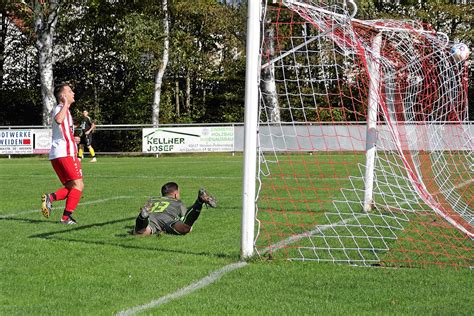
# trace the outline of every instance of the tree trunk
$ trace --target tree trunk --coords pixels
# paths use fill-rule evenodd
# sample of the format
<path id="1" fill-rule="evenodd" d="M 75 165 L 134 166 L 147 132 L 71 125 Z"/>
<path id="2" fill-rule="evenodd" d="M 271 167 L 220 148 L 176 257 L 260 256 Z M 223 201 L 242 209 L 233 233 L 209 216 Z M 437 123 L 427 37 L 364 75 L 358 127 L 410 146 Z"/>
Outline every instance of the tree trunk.
<path id="1" fill-rule="evenodd" d="M 51 0 L 49 2 L 48 11 L 44 10 L 44 4 L 41 4 L 37 1 L 35 1 L 34 13 L 35 13 L 35 30 L 37 38 L 35 44 L 38 51 L 38 58 L 40 77 L 41 90 L 43 105 L 43 110 L 42 117 L 43 125 L 47 126 L 51 124 L 51 120 L 50 113 L 56 103 L 54 95 L 53 57 L 53 44 L 54 34 L 60 7 L 57 0 Z"/>
<path id="2" fill-rule="evenodd" d="M 160 103 L 162 83 L 164 74 L 165 73 L 169 57 L 169 24 L 168 9 L 167 0 L 162 0 L 162 4 L 164 16 L 163 18 L 164 38 L 164 46 L 161 64 L 156 74 L 155 79 L 154 99 L 152 107 L 152 122 L 154 127 L 157 127 L 159 123 L 159 117 Z"/>
<path id="3" fill-rule="evenodd" d="M 189 68 L 186 77 L 186 104 L 185 106 L 189 114 L 191 107 L 191 84 L 190 73 Z"/>
<path id="4" fill-rule="evenodd" d="M 263 97 L 265 101 L 265 106 L 269 108 L 270 112 L 270 116 L 269 118 L 270 122 L 281 122 L 280 109 L 278 101 L 276 86 L 275 78 L 275 74 L 274 63 L 272 63 L 262 71 L 262 78 L 261 85 Z M 275 53 L 273 40 L 271 41 L 269 47 L 269 52 L 270 56 L 274 56 Z M 274 31 L 271 27 L 267 32 L 269 33 L 269 38 L 274 38 Z"/>
<path id="5" fill-rule="evenodd" d="M 206 89 L 207 88 L 203 87 L 203 99 L 202 103 L 205 107 L 206 105 L 206 95 L 207 97 Z"/>
<path id="6" fill-rule="evenodd" d="M 7 31 L 7 25 L 6 20 L 7 22 L 6 10 L 5 6 L 2 4 L 0 8 L 0 88 L 4 87 L 3 86 L 4 67 L 5 53 L 5 43 Z"/>
<path id="7" fill-rule="evenodd" d="M 177 79 L 175 82 L 175 111 L 178 118 L 180 115 L 180 111 L 179 100 L 180 102 L 179 93 L 179 82 Z"/>

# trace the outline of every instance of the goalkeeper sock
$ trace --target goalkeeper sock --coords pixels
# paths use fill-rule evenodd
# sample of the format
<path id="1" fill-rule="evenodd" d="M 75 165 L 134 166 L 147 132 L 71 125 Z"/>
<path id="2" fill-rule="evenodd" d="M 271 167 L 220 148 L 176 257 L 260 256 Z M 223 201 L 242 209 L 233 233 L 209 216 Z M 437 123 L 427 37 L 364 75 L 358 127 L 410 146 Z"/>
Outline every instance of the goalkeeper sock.
<path id="1" fill-rule="evenodd" d="M 148 226 L 149 222 L 148 216 L 147 218 L 140 217 L 142 216 L 140 214 L 136 219 L 135 228 L 135 232 L 142 230 Z"/>
<path id="2" fill-rule="evenodd" d="M 82 193 L 83 192 L 75 188 L 74 188 L 72 189 L 71 189 L 68 196 L 67 197 L 66 203 L 65 210 L 72 212 L 75 210 L 80 200 Z"/>
<path id="3" fill-rule="evenodd" d="M 90 146 L 89 148 L 88 146 L 89 152 L 90 153 L 92 158 L 95 157 L 95 152 L 92 146 Z"/>
<path id="4" fill-rule="evenodd" d="M 54 201 L 58 201 L 63 200 L 67 197 L 69 193 L 69 189 L 63 187 L 63 188 L 58 189 L 58 190 L 50 195 L 51 200 Z"/>
<path id="5" fill-rule="evenodd" d="M 189 208 L 187 212 L 183 221 L 186 224 L 190 226 L 192 226 L 196 220 L 197 220 L 200 215 L 200 212 L 202 208 L 202 203 L 198 201 L 196 201 L 193 206 Z"/>

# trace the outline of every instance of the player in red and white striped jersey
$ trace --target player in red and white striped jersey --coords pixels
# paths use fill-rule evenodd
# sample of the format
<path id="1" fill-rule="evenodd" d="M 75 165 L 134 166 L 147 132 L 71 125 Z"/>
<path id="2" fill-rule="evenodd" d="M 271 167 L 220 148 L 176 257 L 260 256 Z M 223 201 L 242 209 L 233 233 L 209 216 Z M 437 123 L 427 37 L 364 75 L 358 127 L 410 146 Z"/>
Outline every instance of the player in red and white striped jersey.
<path id="1" fill-rule="evenodd" d="M 49 158 L 54 169 L 64 187 L 59 188 L 56 192 L 42 195 L 42 212 L 46 219 L 50 217 L 53 202 L 66 199 L 66 205 L 61 219 L 61 223 L 69 225 L 77 223 L 71 216 L 78 204 L 80 200 L 84 186 L 81 165 L 80 161 L 77 157 L 77 146 L 75 142 L 73 131 L 73 120 L 69 108 L 75 100 L 74 93 L 68 83 L 55 87 L 55 96 L 59 104 L 52 110 L 52 141 Z"/>

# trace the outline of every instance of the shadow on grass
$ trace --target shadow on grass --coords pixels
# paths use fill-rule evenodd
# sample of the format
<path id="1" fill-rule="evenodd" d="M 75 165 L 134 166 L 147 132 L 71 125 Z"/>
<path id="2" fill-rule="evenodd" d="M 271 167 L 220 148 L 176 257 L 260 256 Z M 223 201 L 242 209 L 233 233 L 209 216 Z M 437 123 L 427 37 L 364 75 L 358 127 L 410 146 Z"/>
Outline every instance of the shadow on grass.
<path id="1" fill-rule="evenodd" d="M 129 233 L 133 226 L 125 226 L 126 232 L 114 235 L 115 237 L 120 238 L 117 242 L 98 240 L 89 240 L 70 238 L 63 235 L 65 234 L 86 230 L 92 228 L 96 228 L 125 222 L 129 222 L 135 219 L 135 217 L 127 218 L 92 224 L 84 225 L 63 226 L 63 229 L 49 232 L 30 235 L 28 238 L 50 239 L 55 240 L 88 244 L 120 247 L 126 249 L 132 249 L 157 252 L 156 251 L 169 253 L 190 255 L 212 257 L 235 260 L 239 260 L 239 256 L 222 253 L 201 252 L 197 252 L 163 248 L 153 248 L 122 244 L 120 241 L 126 238 L 157 238 L 156 236 L 144 237 L 137 237 Z M 41 220 L 14 218 L 3 218 L 0 220 L 9 220 L 33 223 L 52 223 L 51 221 L 45 220 Z M 186 236 L 168 236 L 171 238 L 186 238 Z M 59 223 L 53 222 L 57 225 Z"/>

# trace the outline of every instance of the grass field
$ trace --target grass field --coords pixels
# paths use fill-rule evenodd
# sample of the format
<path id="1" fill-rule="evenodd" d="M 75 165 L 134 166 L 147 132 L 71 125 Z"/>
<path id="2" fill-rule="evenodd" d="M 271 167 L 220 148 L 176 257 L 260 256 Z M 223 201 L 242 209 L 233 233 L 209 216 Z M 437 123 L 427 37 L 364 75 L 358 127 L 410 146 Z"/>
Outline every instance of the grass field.
<path id="1" fill-rule="evenodd" d="M 69 228 L 58 223 L 64 203 L 57 203 L 51 219 L 44 219 L 40 212 L 40 194 L 58 189 L 59 183 L 47 158 L 30 158 L 0 159 L 0 204 L 1 252 L 0 315 L 104 315 L 140 313 L 150 315 L 301 315 L 406 314 L 469 315 L 474 314 L 473 273 L 470 269 L 398 269 L 366 268 L 317 263 L 253 260 L 239 266 L 242 175 L 242 157 L 226 155 L 181 156 L 118 158 L 100 157 L 97 164 L 83 163 L 86 189 L 75 216 L 80 224 Z M 181 187 L 183 201 L 191 205 L 199 187 L 204 186 L 219 199 L 219 209 L 205 209 L 189 235 L 139 238 L 128 235 L 140 207 L 149 196 L 157 195 L 162 184 L 168 181 L 176 181 Z"/>

